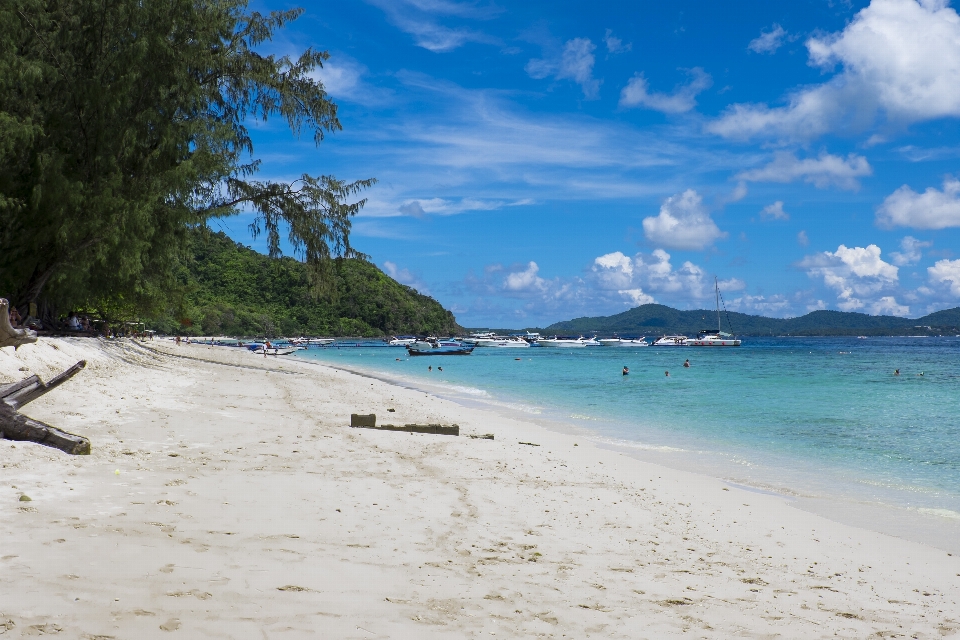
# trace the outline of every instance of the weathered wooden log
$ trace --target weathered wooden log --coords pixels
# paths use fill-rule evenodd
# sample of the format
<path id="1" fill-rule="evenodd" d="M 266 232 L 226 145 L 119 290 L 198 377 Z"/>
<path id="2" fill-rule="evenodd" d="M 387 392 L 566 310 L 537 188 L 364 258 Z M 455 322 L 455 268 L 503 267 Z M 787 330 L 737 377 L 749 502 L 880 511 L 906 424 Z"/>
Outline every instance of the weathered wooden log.
<path id="1" fill-rule="evenodd" d="M 68 380 L 85 367 L 86 361 L 82 360 L 56 376 L 47 383 L 43 383 L 41 379 L 35 375 L 29 377 L 21 381 L 0 387 L 0 399 L 13 408 L 17 409 L 38 398 Z"/>
<path id="2" fill-rule="evenodd" d="M 387 424 L 378 426 L 358 425 L 350 425 L 356 428 L 368 428 L 376 430 L 434 434 L 459 436 L 459 425 L 421 424 L 410 424 L 400 425 Z"/>
<path id="3" fill-rule="evenodd" d="M 68 433 L 45 423 L 27 418 L 5 403 L 0 402 L 0 438 L 19 441 L 29 441 L 58 449 L 72 455 L 90 455 L 91 448 L 89 440 L 81 436 Z"/>
<path id="4" fill-rule="evenodd" d="M 37 333 L 29 329 L 18 329 L 13 327 L 10 322 L 9 313 L 9 303 L 5 298 L 0 298 L 0 348 L 10 346 L 18 347 L 24 344 L 37 342 Z"/>
<path id="5" fill-rule="evenodd" d="M 34 375 L 15 383 L 0 386 L 0 438 L 21 441 L 29 441 L 52 447 L 73 455 L 88 455 L 91 449 L 89 439 L 65 432 L 55 427 L 19 414 L 18 409 L 60 385 L 85 367 L 86 361 L 80 361 L 45 384 L 38 376 Z"/>

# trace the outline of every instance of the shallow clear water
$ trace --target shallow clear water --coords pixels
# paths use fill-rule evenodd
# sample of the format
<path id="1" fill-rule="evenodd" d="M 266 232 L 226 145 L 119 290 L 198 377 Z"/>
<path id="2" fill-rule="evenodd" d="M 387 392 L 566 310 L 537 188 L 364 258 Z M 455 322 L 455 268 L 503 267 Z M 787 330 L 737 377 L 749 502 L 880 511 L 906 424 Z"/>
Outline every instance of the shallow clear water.
<path id="1" fill-rule="evenodd" d="M 741 348 L 582 348 L 477 349 L 468 357 L 408 357 L 404 349 L 381 347 L 325 348 L 299 352 L 298 356 L 360 369 L 390 378 L 443 387 L 449 395 L 494 402 L 587 429 L 595 438 L 644 453 L 648 459 L 669 458 L 669 462 L 745 483 L 813 496 L 831 495 L 920 509 L 941 510 L 941 515 L 960 517 L 960 338 L 802 338 L 746 339 Z M 630 376 L 620 375 L 624 364 L 630 368 Z M 688 357 L 693 365 L 686 370 L 681 365 Z"/>

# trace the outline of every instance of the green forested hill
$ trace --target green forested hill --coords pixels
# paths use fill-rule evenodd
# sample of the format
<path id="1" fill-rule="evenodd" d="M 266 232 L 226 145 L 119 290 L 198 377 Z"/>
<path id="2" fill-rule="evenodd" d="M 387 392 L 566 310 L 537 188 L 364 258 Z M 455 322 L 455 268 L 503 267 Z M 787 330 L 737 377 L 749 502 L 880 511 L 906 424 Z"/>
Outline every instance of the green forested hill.
<path id="1" fill-rule="evenodd" d="M 306 266 L 293 258 L 272 259 L 233 241 L 224 234 L 196 231 L 190 237 L 190 254 L 177 275 L 185 290 L 177 309 L 172 308 L 148 324 L 163 332 L 190 335 L 280 335 L 375 336 L 402 333 L 449 335 L 457 332 L 459 328 L 453 315 L 433 299 L 393 280 L 372 264 L 354 259 L 337 260 L 335 274 L 337 295 L 330 299 L 312 300 L 308 293 Z"/>
<path id="2" fill-rule="evenodd" d="M 918 319 L 910 319 L 891 316 L 872 316 L 867 314 L 824 310 L 812 312 L 798 318 L 780 319 L 736 313 L 722 314 L 723 329 L 742 335 L 920 335 L 960 332 L 960 307 L 953 309 L 940 311 Z M 545 328 L 547 333 L 617 333 L 625 335 L 695 334 L 698 330 L 716 327 L 716 310 L 681 311 L 663 305 L 646 304 L 613 316 L 576 319 L 557 323 Z"/>

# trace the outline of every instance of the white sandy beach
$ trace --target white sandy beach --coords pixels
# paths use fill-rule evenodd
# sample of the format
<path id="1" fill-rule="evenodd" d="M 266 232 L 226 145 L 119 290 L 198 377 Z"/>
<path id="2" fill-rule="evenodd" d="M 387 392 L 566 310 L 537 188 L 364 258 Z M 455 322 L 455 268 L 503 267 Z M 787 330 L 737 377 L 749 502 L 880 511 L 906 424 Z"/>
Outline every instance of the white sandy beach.
<path id="1" fill-rule="evenodd" d="M 34 444 L 0 440 L 0 636 L 16 637 L 57 633 L 70 638 L 530 638 L 789 638 L 960 637 L 960 558 L 934 548 L 834 522 L 798 509 L 782 498 L 739 489 L 714 479 L 643 462 L 566 435 L 413 390 L 316 364 L 259 357 L 244 351 L 193 345 L 45 339 L 34 345 L 0 351 L 0 384 L 36 373 L 45 379 L 82 358 L 89 364 L 76 378 L 24 408 L 23 413 L 91 439 L 92 456 L 74 457 Z M 348 427 L 350 413 L 376 413 L 379 422 L 459 423 L 461 437 L 384 432 Z M 494 441 L 466 438 L 466 434 L 495 433 Z"/>

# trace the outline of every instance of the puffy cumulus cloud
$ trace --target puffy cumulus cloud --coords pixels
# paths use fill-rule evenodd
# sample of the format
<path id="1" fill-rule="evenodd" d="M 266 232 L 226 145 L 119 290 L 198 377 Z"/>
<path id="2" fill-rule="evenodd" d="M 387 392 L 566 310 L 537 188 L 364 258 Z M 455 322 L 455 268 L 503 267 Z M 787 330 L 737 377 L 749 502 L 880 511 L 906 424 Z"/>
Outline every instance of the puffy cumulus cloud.
<path id="1" fill-rule="evenodd" d="M 943 182 L 943 191 L 930 187 L 922 194 L 915 193 L 908 185 L 903 185 L 886 198 L 876 213 L 876 221 L 881 227 L 888 228 L 900 226 L 922 229 L 940 229 L 960 226 L 960 180 L 948 176 Z"/>
<path id="2" fill-rule="evenodd" d="M 789 220 L 790 216 L 783 208 L 783 201 L 775 201 L 775 202 L 763 208 L 760 213 L 761 217 L 766 219 L 783 220 Z"/>
<path id="3" fill-rule="evenodd" d="M 729 235 L 719 229 L 702 204 L 702 198 L 695 190 L 689 189 L 681 193 L 666 199 L 660 209 L 659 215 L 645 218 L 642 223 L 646 237 L 653 242 L 671 248 L 693 250 L 700 250 Z"/>
<path id="4" fill-rule="evenodd" d="M 628 82 L 627 86 L 622 89 L 619 104 L 620 108 L 642 107 L 669 114 L 682 113 L 692 110 L 696 105 L 696 96 L 712 85 L 712 77 L 701 68 L 697 67 L 689 71 L 691 78 L 689 83 L 678 87 L 671 93 L 650 92 L 647 80 L 642 73 L 635 74 Z"/>
<path id="5" fill-rule="evenodd" d="M 580 85 L 585 98 L 594 99 L 598 97 L 601 81 L 593 77 L 593 69 L 595 62 L 595 57 L 593 53 L 596 48 L 590 39 L 583 38 L 575 38 L 566 42 L 558 59 L 543 58 L 530 60 L 524 68 L 532 78 L 541 79 L 552 76 L 558 79 L 569 79 Z"/>
<path id="6" fill-rule="evenodd" d="M 873 244 L 863 247 L 847 247 L 841 244 L 835 252 L 824 252 L 806 257 L 796 265 L 802 269 L 812 278 L 822 278 L 825 285 L 836 291 L 838 299 L 838 307 L 846 312 L 863 308 L 868 304 L 861 299 L 871 297 L 882 290 L 896 286 L 898 282 L 898 268 L 882 260 L 880 247 Z"/>
<path id="7" fill-rule="evenodd" d="M 425 295 L 430 295 L 429 289 L 414 273 L 409 270 L 404 268 L 400 268 L 394 263 L 386 260 L 383 264 L 384 270 L 390 277 L 400 283 L 413 288 Z"/>
<path id="8" fill-rule="evenodd" d="M 739 104 L 731 106 L 721 117 L 708 125 L 709 130 L 719 135 L 734 138 L 768 137 L 790 139 L 810 139 L 828 132 L 849 128 L 865 128 L 874 122 L 878 114 L 899 125 L 938 118 L 960 116 L 960 93 L 955 89 L 960 83 L 960 16 L 941 0 L 873 0 L 840 32 L 810 38 L 806 43 L 810 64 L 828 70 L 840 67 L 839 72 L 826 83 L 798 90 L 788 97 L 786 106 L 773 108 L 763 104 Z"/>
<path id="9" fill-rule="evenodd" d="M 921 249 L 932 246 L 932 242 L 926 241 L 921 241 L 911 236 L 905 236 L 901 242 L 901 252 L 891 252 L 893 263 L 899 266 L 906 266 L 916 264 L 922 257 L 922 253 Z"/>
<path id="10" fill-rule="evenodd" d="M 946 286 L 952 295 L 960 297 L 960 260 L 953 260 L 945 259 L 937 261 L 932 267 L 927 268 L 929 280 L 933 285 L 940 286 Z"/>
<path id="11" fill-rule="evenodd" d="M 709 297 L 712 291 L 712 284 L 707 281 L 703 269 L 687 260 L 676 270 L 671 263 L 671 256 L 663 249 L 656 249 L 648 255 L 640 253 L 631 258 L 619 251 L 596 257 L 590 269 L 590 284 L 601 292 L 615 292 L 628 301 L 637 304 L 643 304 L 655 301 L 654 295 L 664 296 L 673 300 L 687 302 Z M 723 283 L 726 290 L 743 288 L 743 283 L 737 279 Z"/>
<path id="12" fill-rule="evenodd" d="M 865 157 L 851 153 L 846 158 L 822 152 L 818 158 L 798 159 L 794 154 L 787 152 L 777 152 L 770 163 L 763 167 L 742 172 L 736 177 L 741 180 L 757 182 L 775 182 L 786 183 L 799 180 L 814 184 L 817 188 L 825 188 L 829 186 L 836 186 L 844 189 L 855 190 L 860 187 L 857 178 L 872 175 L 872 169 Z"/>
<path id="13" fill-rule="evenodd" d="M 506 291 L 513 292 L 519 292 L 542 291 L 546 288 L 546 281 L 542 278 L 538 276 L 539 271 L 539 267 L 536 262 L 530 261 L 524 269 L 508 273 L 503 282 L 503 287 Z"/>
<path id="14" fill-rule="evenodd" d="M 884 296 L 871 304 L 868 308 L 871 314 L 876 315 L 882 315 L 905 316 L 909 315 L 910 311 L 909 306 L 899 304 L 893 296 Z"/>
<path id="15" fill-rule="evenodd" d="M 757 53 L 766 54 L 773 54 L 782 45 L 787 33 L 779 24 L 774 23 L 769 31 L 762 31 L 760 35 L 749 43 L 747 48 Z"/>

